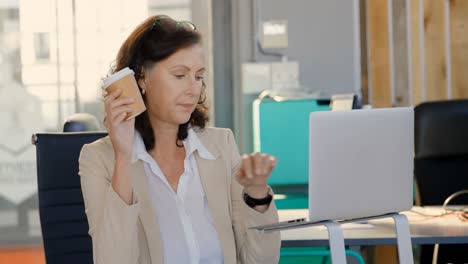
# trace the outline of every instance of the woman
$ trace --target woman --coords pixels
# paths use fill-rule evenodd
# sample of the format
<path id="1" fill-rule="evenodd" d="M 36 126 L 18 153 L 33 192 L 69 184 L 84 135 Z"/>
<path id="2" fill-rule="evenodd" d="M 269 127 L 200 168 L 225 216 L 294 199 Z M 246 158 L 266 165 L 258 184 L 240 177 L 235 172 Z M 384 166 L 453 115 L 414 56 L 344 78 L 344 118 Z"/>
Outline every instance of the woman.
<path id="1" fill-rule="evenodd" d="M 276 162 L 270 155 L 256 153 L 240 157 L 231 130 L 205 127 L 207 120 L 207 109 L 204 104 L 204 57 L 199 34 L 191 22 L 178 22 L 166 16 L 158 16 L 149 18 L 136 28 L 120 48 L 116 63 L 116 71 L 129 66 L 133 70 L 147 109 L 143 114 L 125 121 L 132 99 L 119 97 L 121 91 L 117 90 L 105 96 L 106 127 L 110 135 L 83 147 L 79 161 L 82 190 L 93 244 L 94 262 L 100 263 L 277 263 L 279 258 L 280 233 L 263 234 L 248 227 L 276 222 L 278 218 L 271 191 L 267 184 L 267 179 Z"/>

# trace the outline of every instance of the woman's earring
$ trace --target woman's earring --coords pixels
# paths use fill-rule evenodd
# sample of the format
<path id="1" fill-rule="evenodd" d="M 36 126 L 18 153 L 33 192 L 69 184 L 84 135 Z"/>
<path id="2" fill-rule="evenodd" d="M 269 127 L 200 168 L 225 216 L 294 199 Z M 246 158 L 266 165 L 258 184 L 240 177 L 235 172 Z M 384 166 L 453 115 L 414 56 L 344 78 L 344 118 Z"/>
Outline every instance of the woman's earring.
<path id="1" fill-rule="evenodd" d="M 145 95 L 146 91 L 145 89 L 142 89 L 142 94 Z"/>

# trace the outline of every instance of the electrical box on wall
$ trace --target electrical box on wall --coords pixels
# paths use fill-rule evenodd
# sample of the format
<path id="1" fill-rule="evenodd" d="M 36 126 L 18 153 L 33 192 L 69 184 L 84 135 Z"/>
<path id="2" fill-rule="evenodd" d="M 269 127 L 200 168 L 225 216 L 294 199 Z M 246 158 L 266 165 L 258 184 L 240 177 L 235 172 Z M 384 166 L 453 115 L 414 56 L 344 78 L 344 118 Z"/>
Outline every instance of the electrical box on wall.
<path id="1" fill-rule="evenodd" d="M 291 91 L 296 90 L 300 88 L 299 81 L 299 63 L 296 61 L 289 61 L 287 62 L 283 62 L 271 63 L 271 78 L 272 90 L 279 92 L 284 91 Z"/>
<path id="2" fill-rule="evenodd" d="M 287 20 L 271 20 L 269 21 L 264 21 L 261 26 L 261 45 L 263 49 L 284 49 L 288 47 L 288 25 Z"/>
<path id="3" fill-rule="evenodd" d="M 242 66 L 242 90 L 244 94 L 256 94 L 261 92 L 264 90 L 271 90 L 277 92 L 288 91 L 288 92 L 296 90 L 300 88 L 299 77 L 299 63 L 296 61 L 289 61 L 285 62 L 261 63 L 244 63 Z"/>
<path id="4" fill-rule="evenodd" d="M 243 63 L 242 66 L 242 74 L 241 72 L 242 80 L 242 90 L 244 94 L 254 94 L 259 93 L 267 89 L 271 89 L 271 65 L 268 63 Z"/>

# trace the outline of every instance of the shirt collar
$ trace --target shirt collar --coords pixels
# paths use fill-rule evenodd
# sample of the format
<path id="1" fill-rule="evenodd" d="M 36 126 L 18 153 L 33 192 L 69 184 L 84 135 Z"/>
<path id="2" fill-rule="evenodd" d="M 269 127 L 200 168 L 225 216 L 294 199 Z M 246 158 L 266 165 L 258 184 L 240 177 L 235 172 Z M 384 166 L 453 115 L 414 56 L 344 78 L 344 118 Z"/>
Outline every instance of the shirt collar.
<path id="1" fill-rule="evenodd" d="M 198 151 L 200 157 L 209 160 L 214 160 L 216 159 L 207 149 L 200 140 L 195 131 L 190 127 L 188 129 L 188 134 L 187 138 L 183 142 L 184 146 L 186 150 L 186 158 L 190 156 L 193 152 Z M 146 150 L 143 139 L 139 132 L 135 131 L 134 141 L 132 151 L 132 164 L 139 159 L 147 160 L 149 154 Z"/>
<path id="2" fill-rule="evenodd" d="M 200 140 L 195 131 L 190 127 L 188 129 L 188 134 L 187 139 L 183 141 L 186 148 L 186 155 L 187 157 L 197 150 L 200 156 L 201 157 L 205 159 L 211 160 L 215 160 L 216 158 L 208 150 L 203 144 Z"/>
<path id="3" fill-rule="evenodd" d="M 138 131 L 135 131 L 134 140 L 132 151 L 132 163 L 133 163 L 139 159 L 146 160 L 146 156 L 149 155 L 144 144 L 143 138 L 142 137 Z"/>

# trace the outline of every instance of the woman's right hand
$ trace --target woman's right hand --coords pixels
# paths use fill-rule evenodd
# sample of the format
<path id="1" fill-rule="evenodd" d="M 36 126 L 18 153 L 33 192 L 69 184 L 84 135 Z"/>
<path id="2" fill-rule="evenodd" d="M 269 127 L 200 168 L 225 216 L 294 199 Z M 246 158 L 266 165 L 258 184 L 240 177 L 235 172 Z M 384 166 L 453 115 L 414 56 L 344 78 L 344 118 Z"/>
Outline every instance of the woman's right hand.
<path id="1" fill-rule="evenodd" d="M 104 94 L 105 115 L 104 124 L 108 132 L 110 138 L 112 142 L 116 159 L 122 159 L 129 160 L 131 159 L 135 128 L 134 129 L 135 117 L 125 121 L 127 115 L 133 111 L 131 105 L 134 101 L 134 98 L 120 97 L 122 93 L 122 89 L 117 89 L 108 94 Z"/>

